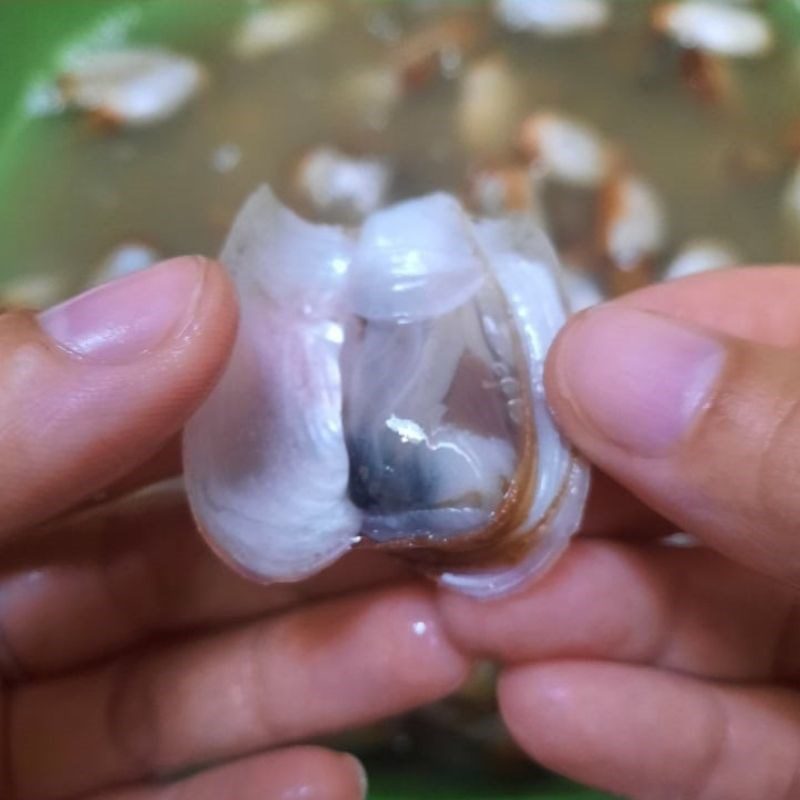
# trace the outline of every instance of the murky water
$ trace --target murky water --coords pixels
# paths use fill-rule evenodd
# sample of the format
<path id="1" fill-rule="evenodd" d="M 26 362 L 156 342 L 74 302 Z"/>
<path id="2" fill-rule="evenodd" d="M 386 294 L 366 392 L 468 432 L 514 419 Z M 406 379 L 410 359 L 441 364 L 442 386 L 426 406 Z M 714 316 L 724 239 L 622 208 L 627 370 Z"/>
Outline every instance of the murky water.
<path id="1" fill-rule="evenodd" d="M 519 116 L 544 107 L 564 110 L 596 126 L 617 146 L 627 162 L 653 185 L 663 198 L 668 212 L 668 239 L 659 257 L 663 264 L 680 244 L 691 237 L 716 237 L 730 241 L 748 262 L 769 262 L 797 256 L 780 214 L 781 196 L 795 160 L 790 148 L 800 74 L 793 51 L 782 45 L 764 58 L 726 63 L 730 97 L 718 103 L 703 102 L 686 85 L 673 52 L 648 29 L 648 3 L 618 3 L 614 7 L 614 23 L 606 31 L 570 39 L 550 39 L 506 31 L 492 21 L 484 2 L 437 14 L 475 17 L 484 37 L 450 77 L 438 75 L 404 96 L 386 127 L 369 130 L 355 123 L 341 101 L 340 83 L 354 71 L 380 68 L 399 37 L 431 24 L 437 17 L 418 3 L 389 4 L 365 10 L 342 4 L 325 36 L 246 63 L 230 55 L 229 32 L 183 49 L 206 66 L 210 77 L 206 90 L 171 119 L 152 128 L 103 133 L 75 112 L 40 120 L 32 126 L 29 149 L 20 155 L 15 182 L 13 222 L 0 238 L 0 253 L 13 272 L 57 274 L 66 278 L 58 293 L 76 290 L 116 244 L 131 239 L 147 242 L 165 256 L 189 252 L 215 253 L 239 205 L 256 184 L 266 180 L 284 192 L 300 154 L 317 145 L 330 144 L 387 157 L 394 170 L 392 199 L 438 189 L 463 192 L 471 163 L 455 136 L 460 74 L 470 60 L 495 51 L 504 53 L 523 88 Z"/>

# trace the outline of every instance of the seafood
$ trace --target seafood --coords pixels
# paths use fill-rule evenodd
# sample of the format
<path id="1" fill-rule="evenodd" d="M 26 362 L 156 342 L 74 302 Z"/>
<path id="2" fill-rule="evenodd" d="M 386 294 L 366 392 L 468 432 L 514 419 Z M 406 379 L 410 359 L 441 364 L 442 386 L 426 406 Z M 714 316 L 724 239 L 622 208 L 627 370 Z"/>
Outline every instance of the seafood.
<path id="1" fill-rule="evenodd" d="M 335 99 L 335 111 L 340 121 L 339 127 L 348 130 L 359 127 L 377 131 L 385 130 L 403 97 L 403 85 L 400 74 L 390 65 L 372 65 L 368 67 L 350 71 L 340 79 L 333 89 L 333 95 Z"/>
<path id="2" fill-rule="evenodd" d="M 580 270 L 565 265 L 562 272 L 562 283 L 570 308 L 575 312 L 581 311 L 604 301 L 606 297 L 597 283 L 591 276 Z"/>
<path id="3" fill-rule="evenodd" d="M 607 26 L 610 19 L 610 10 L 607 0 L 496 0 L 493 7 L 495 18 L 505 27 L 513 31 L 525 31 L 547 36 L 565 36 L 595 32 Z"/>
<path id="4" fill-rule="evenodd" d="M 161 259 L 161 254 L 152 246 L 144 242 L 131 240 L 120 244 L 111 251 L 103 260 L 93 278 L 91 284 L 96 285 L 120 278 L 153 265 Z"/>
<path id="5" fill-rule="evenodd" d="M 431 194 L 372 213 L 356 231 L 309 223 L 281 205 L 266 187 L 248 199 L 220 256 L 229 267 L 241 297 L 241 327 L 232 359 L 220 383 L 186 428 L 184 449 L 187 489 L 197 521 L 216 549 L 243 570 L 264 581 L 296 580 L 318 571 L 358 543 L 405 553 L 449 587 L 481 597 L 511 590 L 553 562 L 579 524 L 588 484 L 588 468 L 561 438 L 550 415 L 543 393 L 543 360 L 565 315 L 550 245 L 530 216 L 518 215 L 495 220 L 471 220 L 451 195 Z"/>
<path id="6" fill-rule="evenodd" d="M 401 77 L 403 87 L 410 92 L 426 85 L 439 74 L 445 77 L 454 77 L 459 74 L 466 56 L 474 50 L 483 37 L 483 31 L 475 19 L 464 14 L 445 17 L 418 30 L 394 44 L 390 56 L 390 62 L 394 71 Z"/>
<path id="7" fill-rule="evenodd" d="M 742 262 L 741 256 L 728 243 L 713 239 L 697 239 L 686 243 L 668 265 L 662 276 L 662 280 L 672 280 L 700 273 L 732 266 Z"/>
<path id="8" fill-rule="evenodd" d="M 61 276 L 51 273 L 47 274 L 35 273 L 22 276 L 0 285 L 0 312 L 7 310 L 39 310 L 55 303 L 66 295 L 66 288 Z"/>
<path id="9" fill-rule="evenodd" d="M 201 88 L 205 79 L 205 70 L 191 58 L 158 48 L 130 48 L 82 53 L 60 76 L 58 84 L 65 106 L 90 111 L 97 120 L 112 126 L 146 126 L 168 119 L 187 103 Z"/>
<path id="10" fill-rule="evenodd" d="M 460 95 L 456 111 L 459 136 L 466 151 L 475 157 L 488 159 L 505 155 L 511 150 L 516 126 L 519 121 L 521 102 L 519 87 L 507 62 L 502 56 L 487 56 L 474 63 L 465 71 L 460 88 Z"/>
<path id="11" fill-rule="evenodd" d="M 633 174 L 625 174 L 612 178 L 604 191 L 603 216 L 601 231 L 603 249 L 615 267 L 624 271 L 634 270 L 656 254 L 663 246 L 666 234 L 666 219 L 662 204 L 654 189 L 642 178 Z"/>
<path id="12" fill-rule="evenodd" d="M 670 3 L 656 7 L 653 16 L 653 23 L 656 30 L 672 38 L 682 47 L 701 50 L 720 55 L 734 57 L 756 57 L 764 55 L 770 51 L 774 43 L 771 28 L 762 14 L 756 10 L 708 0 L 685 0 L 685 2 Z"/>
<path id="13" fill-rule="evenodd" d="M 790 235 L 795 239 L 800 241 L 800 163 L 794 169 L 783 192 L 782 203 L 783 216 L 785 221 L 785 225 Z"/>
<path id="14" fill-rule="evenodd" d="M 391 179 L 391 169 L 385 161 L 374 157 L 355 158 L 329 147 L 319 147 L 306 154 L 299 163 L 294 178 L 295 189 L 302 203 L 311 209 L 315 216 L 333 221 L 358 221 L 381 206 L 385 200 Z"/>
<path id="15" fill-rule="evenodd" d="M 247 16 L 236 32 L 232 41 L 232 50 L 237 57 L 247 60 L 275 53 L 312 40 L 324 34 L 333 20 L 333 11 L 326 2 L 315 0 L 292 0 L 254 11 Z"/>
<path id="16" fill-rule="evenodd" d="M 469 176 L 466 192 L 466 201 L 471 209 L 481 214 L 489 216 L 500 216 L 510 211 L 538 213 L 535 186 L 535 177 L 526 165 L 513 164 L 501 167 L 482 167 Z"/>
<path id="17" fill-rule="evenodd" d="M 559 113 L 548 111 L 539 111 L 530 115 L 523 121 L 518 134 L 518 146 L 522 154 L 541 171 L 544 177 L 563 183 L 576 186 L 597 187 L 605 180 L 610 171 L 612 160 L 610 149 L 599 134 L 588 125 Z"/>

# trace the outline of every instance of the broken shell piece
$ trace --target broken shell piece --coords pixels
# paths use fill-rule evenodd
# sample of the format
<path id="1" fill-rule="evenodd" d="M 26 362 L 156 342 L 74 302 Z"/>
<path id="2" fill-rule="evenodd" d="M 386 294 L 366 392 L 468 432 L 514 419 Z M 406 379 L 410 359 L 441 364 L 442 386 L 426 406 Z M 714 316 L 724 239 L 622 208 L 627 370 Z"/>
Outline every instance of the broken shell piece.
<path id="1" fill-rule="evenodd" d="M 72 107 L 90 111 L 101 120 L 113 125 L 130 126 L 146 126 L 171 117 L 199 91 L 204 81 L 205 72 L 197 62 L 185 56 L 154 48 L 131 48 L 119 50 L 84 53 L 59 77 L 59 86 L 66 104 Z"/>
<path id="2" fill-rule="evenodd" d="M 482 37 L 483 32 L 477 20 L 470 15 L 462 14 L 441 19 L 420 29 L 398 42 L 391 53 L 390 62 L 393 68 L 400 77 L 404 89 L 413 90 L 423 87 L 437 76 L 454 77 L 460 72 L 465 58 L 476 46 Z"/>
<path id="3" fill-rule="evenodd" d="M 559 37 L 596 32 L 606 27 L 610 19 L 610 10 L 607 0 L 496 0 L 493 7 L 494 15 L 498 22 L 509 30 L 531 32 L 546 36 Z"/>
<path id="4" fill-rule="evenodd" d="M 403 97 L 403 84 L 398 72 L 390 66 L 373 66 L 348 73 L 341 78 L 333 88 L 333 103 L 336 116 L 340 122 L 339 127 L 346 130 L 359 127 L 374 130 L 384 130 Z"/>
<path id="5" fill-rule="evenodd" d="M 219 384 L 189 424 L 183 441 L 187 486 L 194 513 L 213 546 L 242 570 L 264 581 L 296 580 L 317 572 L 359 542 L 405 554 L 454 589 L 483 596 L 509 591 L 550 565 L 579 524 L 588 484 L 588 469 L 557 432 L 543 393 L 543 365 L 549 346 L 566 317 L 549 243 L 528 216 L 472 222 L 452 197 L 436 193 L 373 213 L 357 231 L 312 224 L 296 216 L 264 188 L 251 197 L 237 219 L 221 257 L 231 271 L 240 296 L 241 320 L 233 356 Z"/>
<path id="6" fill-rule="evenodd" d="M 601 201 L 601 248 L 615 268 L 625 271 L 632 271 L 654 256 L 663 246 L 666 233 L 666 218 L 662 203 L 652 186 L 640 177 L 630 174 L 623 174 L 612 178 L 603 190 Z"/>
<path id="7" fill-rule="evenodd" d="M 515 128 L 519 121 L 521 102 L 520 88 L 506 60 L 499 56 L 488 56 L 470 65 L 463 76 L 457 108 L 457 127 L 461 143 L 471 156 L 482 159 L 495 158 L 508 154 L 514 143 Z"/>
<path id="8" fill-rule="evenodd" d="M 800 248 L 800 163 L 795 168 L 784 190 L 781 202 L 785 228 L 788 234 L 792 258 Z"/>
<path id="9" fill-rule="evenodd" d="M 684 49 L 680 55 L 680 69 L 682 80 L 692 94 L 702 103 L 713 106 L 723 104 L 730 103 L 735 94 L 734 83 L 731 73 L 730 62 L 725 58 L 697 49 Z"/>
<path id="10" fill-rule="evenodd" d="M 732 246 L 725 242 L 712 239 L 697 239 L 686 243 L 668 265 L 662 276 L 662 280 L 670 280 L 741 264 L 741 257 Z"/>
<path id="11" fill-rule="evenodd" d="M 161 259 L 161 254 L 154 248 L 144 242 L 131 241 L 122 243 L 112 250 L 103 260 L 92 279 L 90 285 L 97 285 L 126 276 L 154 265 Z"/>
<path id="12" fill-rule="evenodd" d="M 0 312 L 11 310 L 38 310 L 46 308 L 63 299 L 66 294 L 66 288 L 63 276 L 56 273 L 22 275 L 8 282 L 0 285 Z"/>
<path id="13" fill-rule="evenodd" d="M 576 312 L 584 310 L 604 301 L 606 297 L 598 284 L 593 277 L 581 270 L 567 266 L 563 266 L 561 275 L 563 288 L 571 311 Z"/>
<path id="14" fill-rule="evenodd" d="M 499 167 L 485 167 L 474 172 L 469 179 L 466 192 L 467 205 L 474 211 L 485 216 L 500 216 L 513 212 L 528 212 L 535 213 L 537 207 L 533 176 L 525 165 L 511 165 Z"/>
<path id="15" fill-rule="evenodd" d="M 759 11 L 708 0 L 687 0 L 657 7 L 653 14 L 653 24 L 656 30 L 672 38 L 682 47 L 701 50 L 723 56 L 742 57 L 753 57 L 765 55 L 773 47 L 773 34 L 765 17 Z"/>
<path id="16" fill-rule="evenodd" d="M 306 154 L 299 163 L 294 178 L 294 187 L 302 202 L 312 210 L 317 217 L 333 221 L 357 222 L 384 204 L 392 176 L 390 167 L 384 160 L 373 157 L 350 157 L 332 147 L 319 147 Z"/>
<path id="17" fill-rule="evenodd" d="M 540 111 L 528 116 L 521 125 L 518 140 L 518 146 L 522 154 L 542 172 L 543 177 L 567 184 L 589 187 L 599 186 L 608 176 L 612 161 L 609 147 L 598 132 L 589 126 L 572 118 L 551 111 Z"/>
<path id="18" fill-rule="evenodd" d="M 328 3 L 314 0 L 293 0 L 289 2 L 283 2 L 255 11 L 247 16 L 236 32 L 232 41 L 232 49 L 235 55 L 243 59 L 251 59 L 271 54 L 311 40 L 323 34 L 333 21 L 333 11 Z"/>

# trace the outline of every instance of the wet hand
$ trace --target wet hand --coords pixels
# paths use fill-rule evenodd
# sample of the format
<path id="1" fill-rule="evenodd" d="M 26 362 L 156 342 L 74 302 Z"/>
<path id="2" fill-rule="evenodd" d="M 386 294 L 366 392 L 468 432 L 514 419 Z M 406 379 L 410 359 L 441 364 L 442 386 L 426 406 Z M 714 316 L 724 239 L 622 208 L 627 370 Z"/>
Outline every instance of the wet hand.
<path id="1" fill-rule="evenodd" d="M 221 267 L 200 259 L 179 259 L 153 268 L 38 316 L 17 313 L 0 316 L 0 765 L 0 796 L 9 800 L 86 797 L 120 800 L 293 797 L 351 800 L 363 796 L 361 768 L 351 757 L 318 747 L 287 745 L 393 714 L 447 694 L 465 678 L 466 664 L 441 635 L 430 590 L 407 578 L 402 568 L 373 555 L 357 554 L 302 585 L 263 587 L 235 575 L 202 544 L 179 491 L 164 490 L 135 498 L 125 497 L 131 490 L 180 472 L 178 431 L 217 379 L 233 344 L 237 304 Z"/>
<path id="2" fill-rule="evenodd" d="M 800 520 L 800 271 L 788 267 L 715 273 L 647 289 L 577 317 L 561 335 L 549 360 L 548 391 L 565 433 L 619 486 L 605 484 L 595 507 L 602 510 L 602 521 L 587 519 L 596 537 L 580 539 L 542 582 L 514 597 L 483 604 L 445 593 L 442 600 L 447 626 L 465 651 L 499 659 L 506 665 L 499 687 L 501 709 L 521 747 L 549 767 L 606 790 L 642 800 L 757 800 L 800 796 Z M 691 547 L 667 546 L 657 538 L 668 531 L 688 531 L 699 544 Z"/>

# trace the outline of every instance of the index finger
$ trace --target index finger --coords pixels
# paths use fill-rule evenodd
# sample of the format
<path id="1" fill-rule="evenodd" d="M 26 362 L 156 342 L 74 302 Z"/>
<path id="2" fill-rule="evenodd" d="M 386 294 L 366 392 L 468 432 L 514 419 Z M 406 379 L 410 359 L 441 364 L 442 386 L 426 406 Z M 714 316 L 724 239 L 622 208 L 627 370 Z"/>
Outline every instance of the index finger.
<path id="1" fill-rule="evenodd" d="M 776 270 L 744 270 L 651 288 L 622 302 L 612 302 L 576 317 L 559 336 L 548 364 L 548 396 L 567 435 L 596 464 L 656 510 L 715 549 L 762 572 L 800 584 L 800 551 L 797 546 L 796 525 L 800 511 L 795 492 L 800 472 L 800 363 L 795 350 L 800 339 L 800 271 L 785 268 Z"/>

